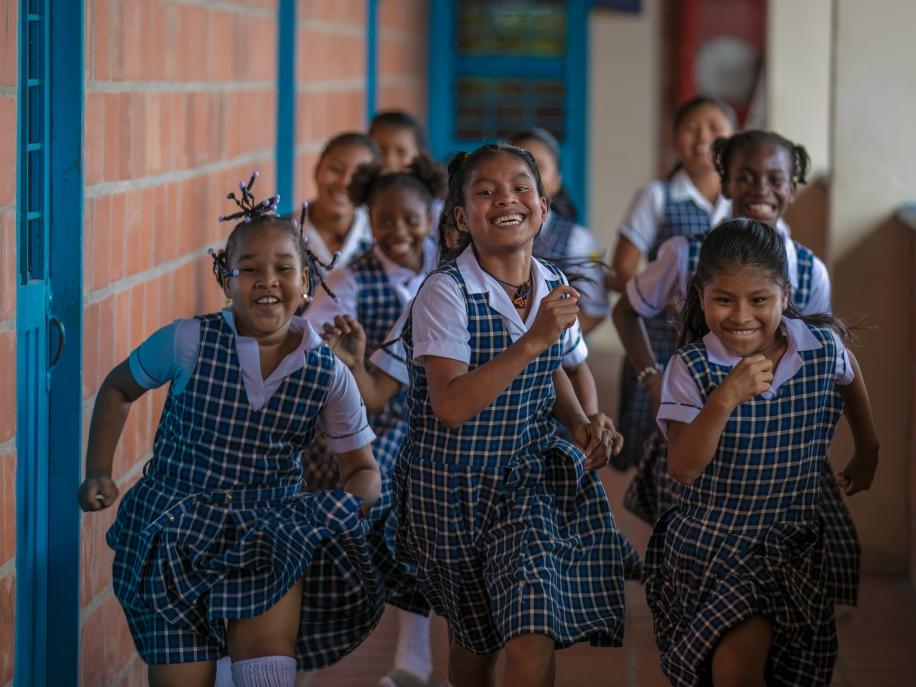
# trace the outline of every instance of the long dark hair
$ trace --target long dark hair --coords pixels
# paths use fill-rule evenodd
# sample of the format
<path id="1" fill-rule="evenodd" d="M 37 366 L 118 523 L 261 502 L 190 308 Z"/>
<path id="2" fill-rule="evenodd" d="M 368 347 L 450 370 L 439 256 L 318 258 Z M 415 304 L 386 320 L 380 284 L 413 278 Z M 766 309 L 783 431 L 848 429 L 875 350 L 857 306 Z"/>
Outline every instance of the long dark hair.
<path id="1" fill-rule="evenodd" d="M 709 331 L 700 303 L 702 291 L 715 275 L 732 268 L 751 266 L 766 270 L 783 290 L 791 289 L 787 254 L 783 236 L 767 224 L 745 218 L 738 218 L 724 221 L 708 234 L 701 247 L 696 271 L 689 280 L 679 320 L 679 347 L 702 339 Z M 799 319 L 812 324 L 830 326 L 846 341 L 850 329 L 845 323 L 829 314 L 801 315 L 789 299 L 784 315 L 790 318 Z"/>

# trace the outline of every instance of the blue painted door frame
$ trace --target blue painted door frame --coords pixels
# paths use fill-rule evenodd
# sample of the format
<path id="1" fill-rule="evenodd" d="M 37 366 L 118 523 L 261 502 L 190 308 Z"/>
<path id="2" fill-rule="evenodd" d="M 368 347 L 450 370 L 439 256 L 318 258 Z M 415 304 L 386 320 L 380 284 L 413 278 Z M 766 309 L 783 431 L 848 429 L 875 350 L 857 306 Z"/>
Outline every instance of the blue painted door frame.
<path id="1" fill-rule="evenodd" d="M 563 79 L 566 88 L 564 101 L 566 137 L 560 142 L 561 154 L 561 172 L 582 217 L 587 216 L 588 120 L 588 11 L 591 0 L 566 0 L 566 51 L 559 72 L 551 75 Z M 457 0 L 437 0 L 431 2 L 429 11 L 428 102 L 430 142 L 433 155 L 441 160 L 458 150 L 479 146 L 482 141 L 467 141 L 457 138 L 455 133 L 456 93 L 456 79 L 459 57 L 456 50 Z M 485 58 L 473 60 L 471 66 L 478 76 L 500 75 L 489 67 Z M 516 75 L 523 73 L 525 57 L 511 63 L 506 60 L 501 61 L 504 66 L 508 64 Z"/>
<path id="2" fill-rule="evenodd" d="M 81 474 L 82 380 L 82 257 L 83 11 L 82 2 L 53 3 L 49 0 L 20 0 L 17 152 L 17 506 L 15 672 L 16 685 L 76 687 L 78 676 L 79 636 L 79 511 L 74 498 Z"/>

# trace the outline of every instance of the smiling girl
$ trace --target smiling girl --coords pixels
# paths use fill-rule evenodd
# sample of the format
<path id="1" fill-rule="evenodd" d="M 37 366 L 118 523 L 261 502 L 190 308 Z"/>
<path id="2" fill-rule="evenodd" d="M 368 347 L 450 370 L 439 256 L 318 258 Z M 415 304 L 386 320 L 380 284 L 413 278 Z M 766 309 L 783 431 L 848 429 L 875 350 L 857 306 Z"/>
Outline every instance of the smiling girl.
<path id="1" fill-rule="evenodd" d="M 791 303 L 788 259 L 782 234 L 755 220 L 739 219 L 722 223 L 703 243 L 682 312 L 684 346 L 672 357 L 665 371 L 658 420 L 668 439 L 668 469 L 683 487 L 678 504 L 661 514 L 647 549 L 647 596 L 653 615 L 663 671 L 675 686 L 829 685 L 836 654 L 836 635 L 822 509 L 823 468 L 834 429 L 844 409 L 855 441 L 855 453 L 835 479 L 848 496 L 870 487 L 877 464 L 878 448 L 866 388 L 856 361 L 840 339 L 846 328 L 829 316 L 802 317 Z"/>
<path id="2" fill-rule="evenodd" d="M 131 406 L 147 390 L 170 384 L 149 463 L 121 502 L 106 540 L 114 550 L 113 590 L 123 608 L 138 652 L 149 667 L 150 686 L 213 686 L 216 660 L 229 653 L 236 687 L 292 687 L 296 670 L 309 670 L 335 662 L 361 642 L 380 619 L 383 602 L 364 533 L 363 517 L 379 496 L 379 473 L 369 445 L 373 438 L 353 377 L 295 310 L 310 291 L 304 262 L 307 255 L 297 222 L 274 215 L 277 198 L 257 204 L 250 193 L 254 175 L 237 201 L 242 209 L 224 250 L 214 254 L 213 271 L 231 304 L 221 312 L 178 320 L 153 334 L 108 375 L 97 396 L 89 433 L 85 478 L 78 495 L 85 511 L 96 511 L 113 506 L 120 488 L 112 478 L 113 455 Z M 320 427 L 336 457 L 344 490 L 316 495 L 302 492 L 300 454 L 311 446 Z"/>
<path id="3" fill-rule="evenodd" d="M 570 340 L 570 328 L 576 322 L 578 294 L 555 267 L 532 257 L 533 240 L 547 215 L 547 202 L 534 159 L 519 147 L 491 144 L 455 158 L 449 166 L 449 200 L 458 230 L 459 255 L 431 274 L 414 299 L 403 333 L 411 383 L 407 407 L 409 428 L 394 470 L 398 502 L 398 554 L 415 562 L 422 591 L 436 612 L 446 618 L 450 629 L 449 680 L 456 687 L 491 685 L 497 651 L 506 648 L 505 686 L 539 687 L 554 684 L 554 650 L 585 640 L 598 645 L 619 645 L 623 628 L 623 572 L 619 534 L 596 468 L 603 466 L 620 442 L 619 435 L 586 417 L 561 366 L 565 352 L 585 343 Z M 556 436 L 554 416 L 568 428 L 574 444 Z"/>

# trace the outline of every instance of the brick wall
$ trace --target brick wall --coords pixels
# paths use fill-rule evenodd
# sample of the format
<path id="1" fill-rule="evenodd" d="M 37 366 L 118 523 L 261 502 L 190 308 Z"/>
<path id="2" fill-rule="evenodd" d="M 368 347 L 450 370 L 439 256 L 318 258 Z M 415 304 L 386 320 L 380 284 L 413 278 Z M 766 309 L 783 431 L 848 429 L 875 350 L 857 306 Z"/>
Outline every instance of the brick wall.
<path id="1" fill-rule="evenodd" d="M 427 0 L 383 0 L 379 5 L 377 104 L 378 110 L 395 109 L 406 109 L 424 122 L 427 112 L 428 4 Z"/>
<path id="2" fill-rule="evenodd" d="M 326 140 L 344 130 L 365 130 L 366 0 L 299 0 L 297 10 L 298 20 L 296 42 L 297 57 L 296 72 L 297 93 L 296 112 L 295 198 L 293 205 L 314 196 L 314 170 L 318 155 Z"/>
<path id="3" fill-rule="evenodd" d="M 5 0 L 0 3 L 0 128 L 0 371 L 0 442 L 0 685 L 11 685 L 14 659 L 15 591 L 16 453 L 15 449 L 16 365 L 16 227 L 15 204 L 16 200 L 17 60 L 17 1 Z"/>
<path id="4" fill-rule="evenodd" d="M 224 195 L 254 168 L 262 172 L 255 190 L 262 194 L 275 191 L 276 9 L 275 0 L 228 0 L 211 4 L 196 0 L 86 0 L 85 198 L 84 327 L 84 426 L 86 430 L 97 391 L 106 374 L 152 331 L 176 318 L 219 309 L 222 297 L 210 271 L 207 248 L 223 242 L 230 228 L 215 221 L 231 207 Z M 145 684 L 145 667 L 136 655 L 121 610 L 111 591 L 111 554 L 103 538 L 115 514 L 115 508 L 82 519 L 81 684 L 89 687 Z M 150 451 L 165 390 L 145 394 L 134 406 L 115 458 L 114 475 L 122 492 L 135 482 Z"/>

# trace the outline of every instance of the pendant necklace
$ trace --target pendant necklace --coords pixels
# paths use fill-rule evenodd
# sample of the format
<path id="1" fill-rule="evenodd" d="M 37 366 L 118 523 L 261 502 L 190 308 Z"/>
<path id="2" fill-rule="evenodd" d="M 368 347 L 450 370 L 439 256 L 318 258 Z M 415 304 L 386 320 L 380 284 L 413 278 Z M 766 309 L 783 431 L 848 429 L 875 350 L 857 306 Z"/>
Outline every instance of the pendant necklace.
<path id="1" fill-rule="evenodd" d="M 525 282 L 517 286 L 506 282 L 500 279 L 488 271 L 481 265 L 481 269 L 500 284 L 508 293 L 515 308 L 520 310 L 524 310 L 527 304 L 531 289 L 531 273 Z"/>

